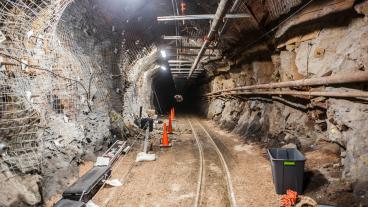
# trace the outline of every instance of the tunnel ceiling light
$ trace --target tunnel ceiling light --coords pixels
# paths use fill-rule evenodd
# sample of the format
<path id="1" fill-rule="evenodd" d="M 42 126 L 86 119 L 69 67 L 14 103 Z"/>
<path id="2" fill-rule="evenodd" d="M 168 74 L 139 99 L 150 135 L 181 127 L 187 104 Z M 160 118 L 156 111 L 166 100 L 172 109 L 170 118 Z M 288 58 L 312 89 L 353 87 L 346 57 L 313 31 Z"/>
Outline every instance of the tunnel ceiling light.
<path id="1" fill-rule="evenodd" d="M 165 70 L 167 70 L 166 66 L 161 66 L 161 70 L 167 71 Z"/>
<path id="2" fill-rule="evenodd" d="M 159 51 L 161 52 L 161 54 L 162 58 L 166 58 L 167 56 L 166 51 L 164 50 Z"/>

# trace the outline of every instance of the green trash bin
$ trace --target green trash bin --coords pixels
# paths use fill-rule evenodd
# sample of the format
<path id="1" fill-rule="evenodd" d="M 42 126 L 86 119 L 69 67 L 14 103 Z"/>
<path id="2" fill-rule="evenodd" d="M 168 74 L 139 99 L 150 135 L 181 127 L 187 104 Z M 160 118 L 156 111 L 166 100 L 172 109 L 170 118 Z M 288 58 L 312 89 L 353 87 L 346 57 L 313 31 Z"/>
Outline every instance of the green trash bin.
<path id="1" fill-rule="evenodd" d="M 301 152 L 296 149 L 292 148 L 273 148 L 268 150 L 268 154 L 270 158 L 272 170 L 273 180 L 277 194 L 285 194 L 288 189 L 298 192 L 298 194 L 302 194 L 303 192 L 304 169 L 305 161 L 306 160 L 304 156 Z"/>

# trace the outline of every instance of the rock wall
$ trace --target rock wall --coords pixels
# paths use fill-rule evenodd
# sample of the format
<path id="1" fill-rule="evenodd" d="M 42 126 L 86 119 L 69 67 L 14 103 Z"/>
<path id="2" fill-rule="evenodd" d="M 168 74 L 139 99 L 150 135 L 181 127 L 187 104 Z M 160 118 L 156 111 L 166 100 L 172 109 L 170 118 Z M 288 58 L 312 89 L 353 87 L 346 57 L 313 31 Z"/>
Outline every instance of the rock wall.
<path id="1" fill-rule="evenodd" d="M 6 36 L 6 40 L 0 44 L 1 68 L 0 72 L 1 92 L 0 102 L 1 110 L 0 114 L 1 132 L 0 143 L 7 145 L 6 151 L 0 155 L 0 185 L 3 191 L 0 196 L 0 206 L 38 206 L 43 201 L 49 200 L 52 196 L 62 192 L 79 174 L 79 165 L 86 160 L 94 160 L 96 155 L 104 151 L 113 139 L 111 134 L 110 111 L 122 111 L 123 101 L 123 93 L 125 86 L 124 77 L 121 73 L 120 63 L 122 54 L 116 47 L 121 48 L 121 44 L 116 36 L 122 37 L 120 33 L 114 36 L 111 25 L 104 23 L 105 19 L 97 14 L 91 1 L 81 0 L 74 2 L 70 1 L 43 3 L 33 10 L 33 15 L 27 15 L 27 7 L 9 7 L 8 15 L 2 15 L 0 29 Z M 14 27 L 6 27 L 13 22 L 20 22 Z M 35 6 L 32 1 L 30 7 Z M 28 2 L 21 2 L 26 5 Z"/>
<path id="2" fill-rule="evenodd" d="M 266 96 L 232 96 L 211 98 L 202 103 L 202 112 L 210 119 L 214 120 L 224 129 L 240 135 L 247 142 L 255 142 L 267 147 L 296 147 L 305 152 L 326 152 L 325 156 L 335 156 L 339 157 L 339 162 L 333 164 L 337 168 L 341 168 L 343 174 L 336 177 L 354 183 L 353 187 L 357 189 L 360 184 L 368 181 L 368 141 L 367 137 L 368 115 L 368 106 L 364 100 L 354 99 L 345 100 L 333 98 L 314 97 Z M 232 65 L 230 71 L 213 77 L 207 85 L 202 87 L 204 93 L 241 86 L 304 79 L 358 71 L 368 71 L 368 47 L 368 22 L 366 17 L 354 17 L 347 25 L 328 27 L 324 27 L 321 23 L 319 30 L 297 36 L 297 41 L 292 38 L 279 43 L 276 50 L 270 52 L 271 56 L 260 62 L 256 57 L 250 61 Z M 367 90 L 367 83 L 361 84 L 347 84 L 342 86 L 319 88 L 329 91 L 339 90 L 349 88 Z M 332 174 L 324 169 L 318 169 L 326 178 L 331 178 Z M 356 193 L 354 198 L 361 199 Z M 358 191 L 363 194 L 367 191 Z M 313 158 L 311 163 L 316 162 Z"/>

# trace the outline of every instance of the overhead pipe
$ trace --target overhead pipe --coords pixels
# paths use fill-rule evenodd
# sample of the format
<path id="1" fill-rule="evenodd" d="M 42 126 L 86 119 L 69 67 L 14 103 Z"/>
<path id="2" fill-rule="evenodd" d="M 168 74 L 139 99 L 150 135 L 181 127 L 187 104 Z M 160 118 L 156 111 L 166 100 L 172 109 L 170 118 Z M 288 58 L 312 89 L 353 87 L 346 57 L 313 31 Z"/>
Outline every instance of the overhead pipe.
<path id="1" fill-rule="evenodd" d="M 240 2 L 240 0 L 235 0 L 235 1 L 229 12 L 230 13 L 236 12 L 235 11 L 237 7 Z M 219 32 L 219 36 L 221 36 L 225 30 L 226 26 L 227 26 L 228 22 L 229 19 L 226 19 L 222 27 L 222 28 Z M 248 15 L 251 16 L 250 12 Z"/>
<path id="2" fill-rule="evenodd" d="M 362 91 L 277 91 L 273 90 L 275 91 L 256 91 L 234 92 L 224 92 L 224 94 L 211 95 L 208 97 L 215 97 L 231 95 L 288 95 L 309 96 L 329 97 L 350 98 L 368 98 L 368 92 Z"/>
<path id="3" fill-rule="evenodd" d="M 364 82 L 368 81 L 368 71 L 362 71 L 360 72 L 346 73 L 332 76 L 315 78 L 298 80 L 294 81 L 290 81 L 275 83 L 262 84 L 256 85 L 237 87 L 236 88 L 220 90 L 215 92 L 208 93 L 206 94 L 207 96 L 217 94 L 224 92 L 237 91 L 245 90 L 262 89 L 284 88 L 291 87 L 312 86 L 327 85 L 336 84 L 351 83 Z"/>
<path id="4" fill-rule="evenodd" d="M 219 26 L 219 24 L 225 15 L 226 12 L 231 2 L 230 0 L 221 0 L 217 9 L 215 16 L 211 25 L 210 30 L 193 64 L 191 68 L 191 70 L 188 76 L 188 78 L 189 80 L 191 76 L 194 71 L 197 67 L 200 60 L 205 52 L 208 45 L 209 45 Z"/>

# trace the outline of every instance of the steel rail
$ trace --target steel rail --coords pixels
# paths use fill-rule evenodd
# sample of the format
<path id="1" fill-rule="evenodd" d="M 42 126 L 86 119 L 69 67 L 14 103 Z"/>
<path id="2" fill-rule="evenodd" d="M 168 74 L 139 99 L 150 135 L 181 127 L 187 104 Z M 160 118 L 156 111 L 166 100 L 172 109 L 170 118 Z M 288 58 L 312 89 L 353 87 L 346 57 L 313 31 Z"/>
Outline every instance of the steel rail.
<path id="1" fill-rule="evenodd" d="M 232 183 L 231 176 L 229 169 L 223 155 L 221 151 L 210 134 L 208 132 L 198 120 L 196 120 L 197 124 L 205 133 L 210 142 L 213 146 L 216 152 L 219 157 L 221 164 L 224 170 L 227 188 L 229 201 L 231 207 L 237 207 L 237 205 Z M 203 186 L 203 182 L 205 174 L 204 172 L 205 170 L 204 165 L 205 161 L 204 156 L 203 147 L 200 141 L 199 140 L 198 135 L 192 124 L 191 120 L 187 119 L 192 131 L 198 147 L 200 156 L 200 166 L 199 177 L 197 183 L 197 192 L 194 206 L 196 207 L 199 205 L 201 197 L 201 192 L 204 188 Z"/>
<path id="2" fill-rule="evenodd" d="M 226 180 L 227 184 L 228 196 L 230 199 L 230 206 L 233 207 L 237 207 L 237 205 L 235 195 L 233 188 L 231 176 L 229 169 L 222 153 L 215 142 L 212 137 L 199 121 L 197 120 L 198 125 L 202 128 L 205 133 L 210 140 L 213 145 L 214 146 L 217 153 L 220 158 L 222 164 L 226 174 Z"/>
<path id="3" fill-rule="evenodd" d="M 199 205 L 201 192 L 202 186 L 202 182 L 204 175 L 204 167 L 203 169 L 204 164 L 205 160 L 204 162 L 203 148 L 200 142 L 197 134 L 192 125 L 191 121 L 188 118 L 187 121 L 189 124 L 193 133 L 196 143 L 197 144 L 200 158 L 199 167 L 199 172 L 197 184 L 196 195 L 195 202 L 193 206 L 196 207 L 200 206 Z"/>

